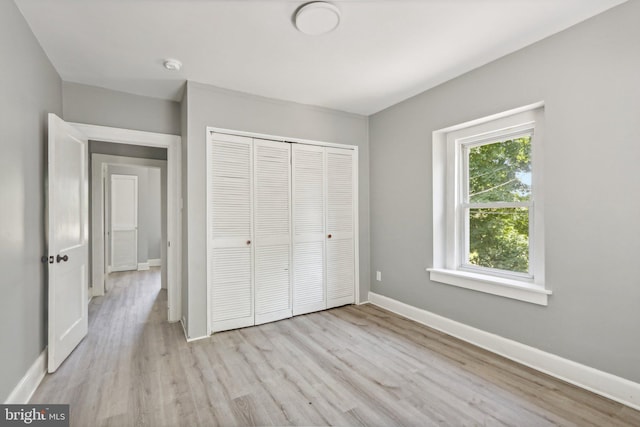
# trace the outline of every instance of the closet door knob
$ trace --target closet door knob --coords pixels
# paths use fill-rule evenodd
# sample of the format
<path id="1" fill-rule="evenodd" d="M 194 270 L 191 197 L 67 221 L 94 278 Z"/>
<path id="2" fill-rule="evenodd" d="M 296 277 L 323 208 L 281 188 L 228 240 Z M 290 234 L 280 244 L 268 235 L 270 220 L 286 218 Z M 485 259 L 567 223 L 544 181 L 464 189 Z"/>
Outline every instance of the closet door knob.
<path id="1" fill-rule="evenodd" d="M 247 240 L 246 243 L 248 245 L 252 244 L 251 243 L 251 240 Z"/>
<path id="2" fill-rule="evenodd" d="M 64 255 L 64 256 L 57 255 L 56 259 L 57 263 L 60 263 L 62 261 L 67 262 L 69 258 L 68 255 Z"/>
<path id="3" fill-rule="evenodd" d="M 332 237 L 331 233 L 330 235 L 329 233 L 328 238 L 331 239 Z"/>

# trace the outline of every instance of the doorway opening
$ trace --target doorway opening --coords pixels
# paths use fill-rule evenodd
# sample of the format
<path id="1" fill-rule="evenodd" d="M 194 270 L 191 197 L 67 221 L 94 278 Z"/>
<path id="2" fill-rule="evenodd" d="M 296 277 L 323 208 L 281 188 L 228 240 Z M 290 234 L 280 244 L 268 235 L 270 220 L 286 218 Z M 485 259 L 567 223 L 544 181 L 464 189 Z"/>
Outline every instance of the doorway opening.
<path id="1" fill-rule="evenodd" d="M 103 243 L 104 247 L 102 268 L 107 276 L 115 272 L 130 271 L 144 271 L 157 268 L 160 272 L 160 284 L 162 289 L 167 289 L 166 249 L 166 211 L 166 160 L 138 159 L 101 155 L 93 153 L 92 158 L 101 173 L 102 194 L 96 194 L 97 203 L 102 198 L 103 204 L 92 211 L 94 215 L 103 212 L 102 217 L 93 219 L 103 222 L 97 226 L 104 232 Z M 105 278 L 104 285 L 105 292 L 111 288 L 111 282 Z M 154 163 L 158 166 L 147 166 Z"/>
<path id="2" fill-rule="evenodd" d="M 139 166 L 159 170 L 161 177 L 162 228 L 160 264 L 162 271 L 162 287 L 167 289 L 167 321 L 174 322 L 181 320 L 182 303 L 180 282 L 181 272 L 180 252 L 181 242 L 181 163 L 181 140 L 179 136 L 75 123 L 69 123 L 75 128 L 84 134 L 90 142 L 92 155 L 90 159 L 91 189 L 90 234 L 90 295 L 95 296 L 104 295 L 109 285 L 106 280 L 109 263 L 104 256 L 110 252 L 105 237 L 105 189 L 106 170 L 110 164 L 122 166 Z M 149 268 L 158 263 L 157 258 L 147 256 Z M 140 269 L 146 269 L 148 264 L 141 262 Z"/>
<path id="3" fill-rule="evenodd" d="M 48 345 L 47 358 L 48 372 L 53 373 L 88 333 L 88 295 L 105 293 L 104 236 L 104 205 L 98 211 L 99 220 L 92 221 L 93 231 L 89 225 L 89 160 L 88 155 L 89 141 L 103 141 L 121 147 L 126 144 L 142 147 L 156 147 L 162 149 L 166 158 L 160 167 L 164 166 L 166 209 L 165 242 L 165 262 L 160 261 L 165 270 L 167 320 L 172 323 L 181 320 L 182 303 L 180 282 L 181 272 L 181 140 L 180 136 L 66 122 L 50 112 L 48 120 L 46 223 L 48 278 Z M 99 176 L 91 182 L 97 187 L 96 193 L 104 192 L 101 178 L 102 166 L 91 171 Z M 102 268 L 91 268 L 89 252 L 94 263 L 103 263 Z M 103 244 L 94 244 L 99 238 Z"/>
<path id="4" fill-rule="evenodd" d="M 101 153 L 112 151 L 113 145 L 100 142 L 90 141 L 91 161 L 91 246 L 92 296 L 103 295 L 110 290 L 110 282 L 107 277 L 113 272 L 138 270 L 145 271 L 151 268 L 161 268 L 161 288 L 167 289 L 167 169 L 166 150 L 158 148 L 148 149 L 141 153 L 145 157 L 119 156 Z M 126 145 L 118 145 L 118 152 L 131 154 Z"/>

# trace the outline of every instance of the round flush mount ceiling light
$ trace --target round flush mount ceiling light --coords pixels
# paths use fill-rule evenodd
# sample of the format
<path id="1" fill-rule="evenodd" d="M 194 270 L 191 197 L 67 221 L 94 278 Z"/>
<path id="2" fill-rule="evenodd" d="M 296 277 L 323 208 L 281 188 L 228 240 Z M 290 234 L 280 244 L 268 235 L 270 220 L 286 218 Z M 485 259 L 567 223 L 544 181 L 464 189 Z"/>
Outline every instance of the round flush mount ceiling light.
<path id="1" fill-rule="evenodd" d="M 328 33 L 335 29 L 338 25 L 340 21 L 340 10 L 335 6 L 326 2 L 318 1 L 305 4 L 299 8 L 295 15 L 294 21 L 296 28 L 304 34 L 313 35 L 320 35 Z"/>
<path id="2" fill-rule="evenodd" d="M 170 58 L 165 60 L 163 64 L 166 69 L 173 71 L 177 71 L 181 69 L 182 68 L 182 64 L 179 60 Z"/>

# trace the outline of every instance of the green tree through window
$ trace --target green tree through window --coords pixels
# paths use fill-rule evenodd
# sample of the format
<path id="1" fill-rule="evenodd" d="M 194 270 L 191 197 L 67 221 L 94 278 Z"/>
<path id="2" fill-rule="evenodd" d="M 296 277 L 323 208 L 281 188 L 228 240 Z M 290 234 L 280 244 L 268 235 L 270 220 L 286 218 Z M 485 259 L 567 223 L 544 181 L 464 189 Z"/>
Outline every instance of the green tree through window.
<path id="1" fill-rule="evenodd" d="M 508 140 L 467 147 L 468 160 L 467 215 L 468 224 L 469 264 L 485 267 L 524 273 L 529 271 L 529 216 L 531 197 L 531 136 L 524 136 Z"/>

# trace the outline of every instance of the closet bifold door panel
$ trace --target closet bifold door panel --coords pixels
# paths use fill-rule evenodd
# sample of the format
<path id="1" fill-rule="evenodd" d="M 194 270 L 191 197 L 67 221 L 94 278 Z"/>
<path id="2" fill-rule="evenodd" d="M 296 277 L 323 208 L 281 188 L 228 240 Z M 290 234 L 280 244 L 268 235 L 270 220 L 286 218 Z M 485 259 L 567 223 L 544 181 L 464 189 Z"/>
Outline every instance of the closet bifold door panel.
<path id="1" fill-rule="evenodd" d="M 299 144 L 292 144 L 292 204 L 293 230 L 292 241 L 293 263 L 293 315 L 302 314 L 325 309 L 326 305 L 325 266 L 325 230 L 326 156 L 324 147 Z"/>
<path id="2" fill-rule="evenodd" d="M 354 231 L 355 227 L 354 192 L 355 176 L 357 167 L 353 150 L 326 148 L 327 175 L 326 220 L 326 280 L 327 308 L 355 303 L 355 238 Z"/>
<path id="3" fill-rule="evenodd" d="M 292 316 L 292 302 L 290 272 L 291 257 L 290 246 L 290 198 L 291 190 L 290 143 L 254 139 L 254 269 L 255 291 L 255 325 L 287 318 Z"/>
<path id="4" fill-rule="evenodd" d="M 207 165 L 209 184 L 208 217 L 209 225 L 208 254 L 209 282 L 209 313 L 210 329 L 214 332 L 254 325 L 253 244 L 253 152 L 252 139 L 243 137 L 220 134 L 213 134 L 209 143 Z"/>
<path id="5" fill-rule="evenodd" d="M 287 142 L 258 135 L 240 136 L 210 128 L 207 143 L 207 226 L 208 328 L 211 333 L 266 323 L 356 302 L 358 281 L 357 164 L 357 148 L 309 141 Z"/>

